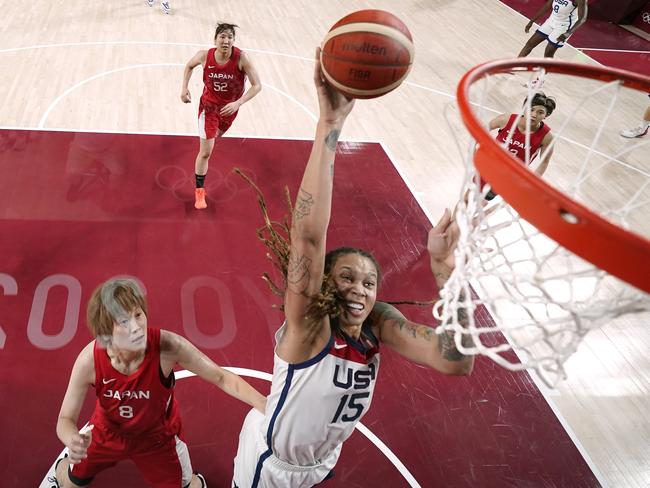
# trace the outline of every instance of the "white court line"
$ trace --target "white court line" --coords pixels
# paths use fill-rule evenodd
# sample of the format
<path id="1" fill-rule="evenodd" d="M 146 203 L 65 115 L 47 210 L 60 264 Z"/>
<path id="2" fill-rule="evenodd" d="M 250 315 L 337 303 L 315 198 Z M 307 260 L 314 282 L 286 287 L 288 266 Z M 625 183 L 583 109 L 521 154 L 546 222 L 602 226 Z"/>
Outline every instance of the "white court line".
<path id="1" fill-rule="evenodd" d="M 106 134 L 129 135 L 161 136 L 184 137 L 197 137 L 196 132 L 188 133 L 160 132 L 144 131 L 124 131 L 116 130 L 94 129 L 53 128 L 2 126 L 0 124 L 0 130 L 34 131 L 37 132 L 60 132 L 83 133 Z M 313 137 L 282 136 L 237 134 L 235 130 L 232 134 L 226 134 L 220 137 L 226 139 L 232 138 L 235 139 L 283 140 L 292 141 L 314 141 Z M 381 144 L 380 140 L 366 139 L 347 139 L 338 141 L 342 143 L 371 144 Z"/>
<path id="2" fill-rule="evenodd" d="M 630 50 L 614 49 L 594 48 L 576 47 L 574 48 L 580 51 L 598 51 L 603 52 L 626 53 L 631 53 L 650 54 L 650 51 L 646 50 Z"/>
<path id="3" fill-rule="evenodd" d="M 421 486 L 410 472 L 393 452 L 374 434 L 365 426 L 360 421 L 355 428 L 361 433 L 368 438 L 369 441 L 376 446 L 381 453 L 390 461 L 409 484 L 409 486 L 416 488 L 421 488 Z M 272 374 L 256 370 L 246 368 L 228 367 L 222 367 L 222 368 L 240 376 L 252 377 L 268 381 L 272 381 Z M 183 370 L 175 372 L 175 378 L 178 380 L 195 376 L 193 372 Z M 39 488 L 50 488 L 51 484 L 47 480 L 48 474 L 47 472 Z M 63 449 L 52 465 L 50 471 L 53 469 L 57 459 L 61 458 L 65 453 L 67 449 Z"/>
<path id="4" fill-rule="evenodd" d="M 110 45 L 153 45 L 176 46 L 190 46 L 206 48 L 212 48 L 214 45 L 199 43 L 163 42 L 165 41 L 94 41 L 92 42 L 77 42 L 50 44 L 46 44 L 12 48 L 0 49 L 0 53 L 9 53 L 28 50 L 67 47 L 97 46 Z M 314 62 L 313 58 L 296 55 L 286 54 L 278 52 L 241 47 L 242 51 L 252 52 L 307 61 Z"/>
<path id="5" fill-rule="evenodd" d="M 152 63 L 150 64 L 144 64 L 132 65 L 114 69 L 96 74 L 79 82 L 67 89 L 52 102 L 45 111 L 38 124 L 38 128 L 44 128 L 45 123 L 51 112 L 62 99 L 78 88 L 90 82 L 102 77 L 115 73 L 135 69 L 155 67 L 170 67 L 168 66 L 179 67 L 184 66 L 184 64 L 176 63 Z M 311 117 L 315 122 L 317 119 L 316 115 L 303 104 L 287 93 L 267 83 L 262 83 L 262 85 L 280 94 L 297 105 Z"/>

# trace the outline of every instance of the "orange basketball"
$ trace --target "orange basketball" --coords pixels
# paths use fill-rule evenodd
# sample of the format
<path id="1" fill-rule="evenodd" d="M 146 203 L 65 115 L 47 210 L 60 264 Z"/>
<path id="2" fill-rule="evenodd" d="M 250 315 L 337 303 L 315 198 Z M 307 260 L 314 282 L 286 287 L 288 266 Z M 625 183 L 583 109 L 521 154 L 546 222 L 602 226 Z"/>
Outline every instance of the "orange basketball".
<path id="1" fill-rule="evenodd" d="M 403 82 L 411 68 L 414 56 L 414 47 L 411 34 L 405 24 L 391 13 L 380 10 L 361 10 L 345 16 L 330 29 L 321 46 L 321 64 L 324 76 L 333 87 L 350 97 L 364 99 L 378 97 L 396 88 Z"/>

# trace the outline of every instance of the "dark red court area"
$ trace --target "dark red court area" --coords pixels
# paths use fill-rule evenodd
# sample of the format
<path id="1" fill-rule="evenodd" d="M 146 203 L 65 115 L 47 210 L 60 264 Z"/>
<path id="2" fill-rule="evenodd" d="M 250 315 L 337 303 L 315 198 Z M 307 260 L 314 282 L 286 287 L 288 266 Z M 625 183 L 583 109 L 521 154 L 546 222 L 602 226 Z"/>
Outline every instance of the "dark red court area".
<path id="1" fill-rule="evenodd" d="M 272 335 L 282 321 L 281 313 L 272 307 L 277 301 L 260 277 L 272 267 L 255 232 L 262 222 L 254 193 L 231 168 L 240 166 L 265 192 L 271 216 L 279 220 L 286 212 L 283 189 L 286 184 L 295 194 L 310 148 L 310 141 L 226 138 L 218 143 L 208 176 L 208 210 L 199 212 L 193 209 L 193 163 L 199 141 L 193 137 L 6 130 L 0 132 L 0 409 L 0 478 L 2 487 L 38 487 L 62 447 L 55 434 L 56 419 L 74 359 L 91 337 L 85 326 L 85 303 L 95 287 L 108 278 L 124 274 L 136 277 L 145 285 L 149 302 L 149 324 L 183 334 L 221 365 L 272 372 Z M 384 349 L 375 400 L 363 423 L 387 445 L 422 487 L 596 487 L 598 482 L 527 373 L 510 373 L 479 357 L 471 378 L 447 377 L 415 365 Z M 342 143 L 336 165 L 333 210 L 328 246 L 359 246 L 376 254 L 385 275 L 378 297 L 387 300 L 430 300 L 436 293 L 424 245 L 430 224 L 379 143 Z M 177 392 L 194 467 L 204 473 L 211 487 L 229 487 L 240 426 L 248 408 L 198 378 L 179 379 Z M 331 487 L 401 487 L 410 486 L 393 464 L 365 437 L 357 431 L 345 445 Z M 134 467 L 127 463 L 98 477 L 93 487 L 143 487 Z M 401 307 L 405 315 L 424 323 L 433 324 L 430 307 Z M 81 417 L 86 420 L 95 401 L 91 392 Z M 270 383 L 252 378 L 254 385 L 267 394 Z"/>

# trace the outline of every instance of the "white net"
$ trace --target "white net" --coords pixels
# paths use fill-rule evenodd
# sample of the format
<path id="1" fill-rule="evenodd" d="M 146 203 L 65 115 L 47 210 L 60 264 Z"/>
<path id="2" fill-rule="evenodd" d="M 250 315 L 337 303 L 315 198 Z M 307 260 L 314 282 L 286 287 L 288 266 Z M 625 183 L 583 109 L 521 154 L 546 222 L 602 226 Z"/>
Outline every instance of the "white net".
<path id="1" fill-rule="evenodd" d="M 434 308 L 434 314 L 442 325 L 438 331 L 455 330 L 457 347 L 465 354 L 484 354 L 509 370 L 532 368 L 551 387 L 565 377 L 564 363 L 576 350 L 586 333 L 625 314 L 647 312 L 650 308 L 650 296 L 573 254 L 520 217 L 516 210 L 499 196 L 490 201 L 485 200 L 491 186 L 482 184 L 474 164 L 477 143 L 473 139 L 464 157 L 466 169 L 456 215 L 460 236 L 456 254 L 456 269 L 441 292 L 441 299 Z M 542 178 L 554 187 L 607 220 L 646 238 L 650 235 L 650 138 L 632 140 L 621 138 L 618 130 L 636 121 L 643 113 L 643 94 L 623 87 L 618 81 L 603 82 L 538 70 L 526 74 L 528 88 L 521 88 L 521 77 L 508 74 L 487 75 L 471 86 L 469 98 L 474 108 L 474 116 L 486 129 L 497 113 L 515 114 L 523 121 L 526 146 L 524 163 L 534 172 L 546 155 L 543 151 L 536 159 L 528 147 L 531 139 L 530 104 L 536 89 L 544 82 L 544 92 L 557 100 L 557 110 L 547 121 L 552 124 L 553 143 L 545 151 L 554 150 L 548 169 Z M 467 348 L 462 345 L 462 335 L 471 335 L 475 346 Z M 607 246 L 608 242 L 595 236 L 592 246 Z M 570 224 L 575 217 L 567 212 L 563 217 Z M 512 139 L 515 127 L 514 123 L 506 139 Z M 469 322 L 460 324 L 458 317 L 465 317 Z M 510 90 L 504 90 L 504 81 L 510 85 Z M 612 253 L 626 252 L 613 248 Z M 530 194 L 534 200 L 541 195 Z"/>

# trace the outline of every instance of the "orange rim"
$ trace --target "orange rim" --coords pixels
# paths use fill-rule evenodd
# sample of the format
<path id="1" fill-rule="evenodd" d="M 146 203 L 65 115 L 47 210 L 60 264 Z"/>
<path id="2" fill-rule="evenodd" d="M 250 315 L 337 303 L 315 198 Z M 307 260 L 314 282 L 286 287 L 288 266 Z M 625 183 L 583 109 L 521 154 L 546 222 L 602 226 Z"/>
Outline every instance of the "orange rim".
<path id="1" fill-rule="evenodd" d="M 607 82 L 619 79 L 623 86 L 650 93 L 650 78 L 622 70 L 598 66 L 591 66 L 554 60 L 514 59 L 487 62 L 472 69 L 463 76 L 457 88 L 457 99 L 463 121 L 478 144 L 474 159 L 474 163 L 480 174 L 522 217 L 565 248 L 611 274 L 650 294 L 650 240 L 624 229 L 606 220 L 545 182 L 499 146 L 474 115 L 468 98 L 469 88 L 474 83 L 487 75 L 503 72 L 522 71 L 531 71 L 541 67 L 550 72 L 573 75 Z"/>

